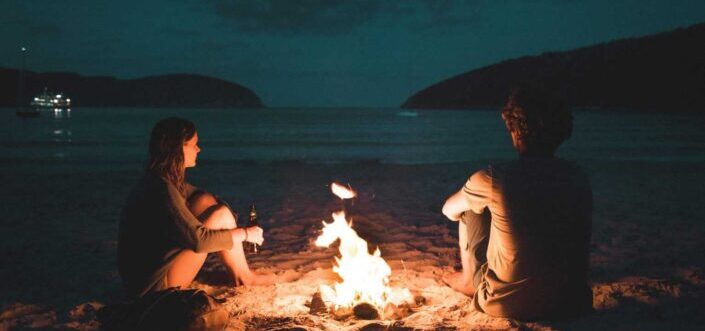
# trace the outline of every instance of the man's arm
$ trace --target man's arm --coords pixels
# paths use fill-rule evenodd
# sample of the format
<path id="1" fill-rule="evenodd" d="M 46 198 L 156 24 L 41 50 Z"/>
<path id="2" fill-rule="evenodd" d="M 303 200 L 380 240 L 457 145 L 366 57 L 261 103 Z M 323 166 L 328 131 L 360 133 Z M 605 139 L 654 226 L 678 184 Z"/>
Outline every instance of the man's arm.
<path id="1" fill-rule="evenodd" d="M 470 210 L 477 214 L 481 214 L 484 209 L 488 206 L 490 201 L 491 187 L 492 186 L 490 176 L 486 170 L 480 170 L 473 174 L 462 188 L 447 199 L 442 209 L 443 214 L 452 221 L 459 221 L 464 212 Z"/>
<path id="2" fill-rule="evenodd" d="M 470 206 L 466 198 L 465 198 L 463 190 L 461 189 L 448 198 L 442 208 L 442 212 L 449 220 L 454 221 L 460 221 L 461 217 L 464 212 L 470 209 Z"/>

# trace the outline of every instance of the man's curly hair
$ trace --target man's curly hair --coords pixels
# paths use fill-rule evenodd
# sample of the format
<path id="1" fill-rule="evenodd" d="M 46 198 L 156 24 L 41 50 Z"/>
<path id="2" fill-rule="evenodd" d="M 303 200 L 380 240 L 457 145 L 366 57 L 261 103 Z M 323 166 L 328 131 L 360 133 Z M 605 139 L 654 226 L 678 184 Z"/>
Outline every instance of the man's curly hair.
<path id="1" fill-rule="evenodd" d="M 530 149 L 549 149 L 554 152 L 561 144 L 571 136 L 573 127 L 571 110 L 563 98 L 557 95 L 535 87 L 520 87 L 513 90 L 506 105 L 502 108 L 502 116 L 508 129 L 516 133 L 521 141 Z"/>

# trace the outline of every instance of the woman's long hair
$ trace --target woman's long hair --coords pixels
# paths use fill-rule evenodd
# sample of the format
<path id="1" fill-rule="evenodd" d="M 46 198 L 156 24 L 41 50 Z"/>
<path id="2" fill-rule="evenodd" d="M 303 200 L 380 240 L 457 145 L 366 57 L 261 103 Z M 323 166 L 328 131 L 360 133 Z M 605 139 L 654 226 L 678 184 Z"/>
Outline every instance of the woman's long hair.
<path id="1" fill-rule="evenodd" d="M 182 195 L 185 195 L 185 171 L 183 149 L 184 143 L 189 140 L 195 135 L 196 131 L 194 123 L 184 119 L 176 117 L 171 117 L 160 120 L 152 129 L 149 147 L 150 160 L 147 170 L 152 172 L 168 181 L 176 187 Z"/>

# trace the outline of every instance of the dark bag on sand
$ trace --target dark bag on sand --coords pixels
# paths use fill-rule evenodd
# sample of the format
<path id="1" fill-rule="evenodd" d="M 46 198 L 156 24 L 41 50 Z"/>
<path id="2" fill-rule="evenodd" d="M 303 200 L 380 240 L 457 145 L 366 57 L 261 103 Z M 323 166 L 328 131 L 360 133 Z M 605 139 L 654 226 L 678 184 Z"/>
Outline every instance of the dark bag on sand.
<path id="1" fill-rule="evenodd" d="M 98 318 L 101 324 L 101 328 L 105 330 L 182 330 L 186 331 L 223 330 L 227 325 L 229 318 L 229 314 L 226 309 L 211 296 L 201 290 L 192 289 L 186 290 L 179 290 L 175 288 L 170 288 L 165 290 L 146 294 L 145 296 L 132 303 L 128 304 L 107 306 L 98 311 Z"/>

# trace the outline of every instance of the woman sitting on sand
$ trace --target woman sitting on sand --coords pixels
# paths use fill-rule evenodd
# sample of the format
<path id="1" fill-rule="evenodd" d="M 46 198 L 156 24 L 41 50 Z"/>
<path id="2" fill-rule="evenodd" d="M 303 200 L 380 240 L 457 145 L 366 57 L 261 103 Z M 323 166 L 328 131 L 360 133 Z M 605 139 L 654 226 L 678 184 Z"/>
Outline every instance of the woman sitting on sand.
<path id="1" fill-rule="evenodd" d="M 185 169 L 196 165 L 197 155 L 200 151 L 195 125 L 187 120 L 173 117 L 161 120 L 153 128 L 149 145 L 150 161 L 143 177 L 130 194 L 120 217 L 118 248 L 118 271 L 129 293 L 140 297 L 147 293 L 173 287 L 186 287 L 192 282 L 205 261 L 207 253 L 218 252 L 224 264 L 232 275 L 234 281 L 249 285 L 262 285 L 271 282 L 271 278 L 255 274 L 249 269 L 242 247 L 244 241 L 261 244 L 263 240 L 263 230 L 258 227 L 237 228 L 235 216 L 226 204 L 210 193 L 199 190 L 185 181 Z"/>

